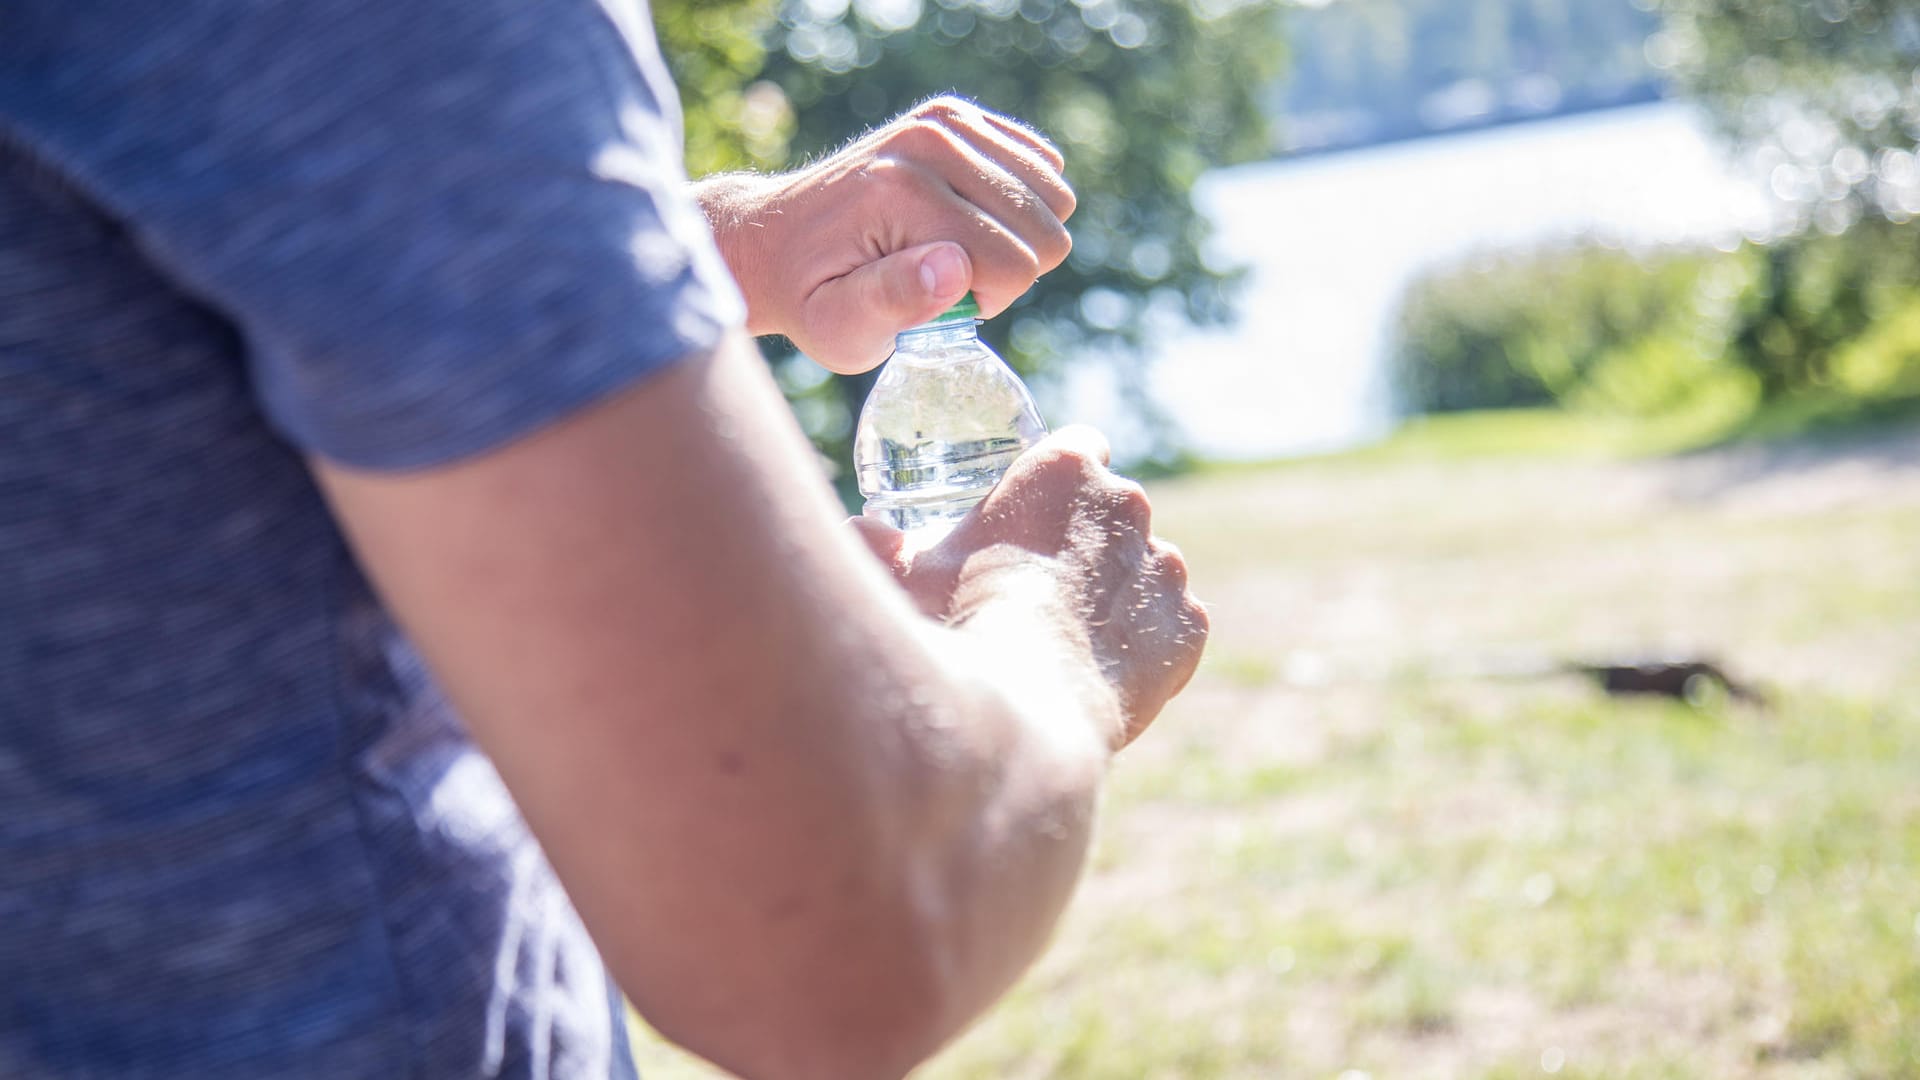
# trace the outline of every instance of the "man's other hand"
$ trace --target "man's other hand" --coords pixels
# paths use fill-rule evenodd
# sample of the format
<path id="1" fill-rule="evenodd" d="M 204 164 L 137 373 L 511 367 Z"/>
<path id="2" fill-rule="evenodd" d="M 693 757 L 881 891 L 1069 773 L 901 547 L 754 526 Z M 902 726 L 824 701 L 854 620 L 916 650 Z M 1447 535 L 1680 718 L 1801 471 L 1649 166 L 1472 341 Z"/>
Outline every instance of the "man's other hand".
<path id="1" fill-rule="evenodd" d="M 1058 149 L 1024 125 L 956 97 L 932 99 L 810 167 L 778 176 L 727 175 L 703 181 L 694 189 L 749 305 L 749 329 L 756 334 L 783 333 L 808 355 L 839 374 L 862 372 L 884 361 L 895 333 L 946 311 L 970 288 L 987 318 L 999 313 L 1066 257 L 1072 244 L 1064 225 L 1076 206 Z"/>
<path id="2" fill-rule="evenodd" d="M 1109 471 L 1107 441 L 1090 427 L 1064 427 L 1021 457 L 984 501 L 939 543 L 920 552 L 908 551 L 904 535 L 873 519 L 855 518 L 855 531 L 890 568 L 923 613 L 961 625 L 1012 570 L 1040 567 L 1069 593 L 1078 624 L 1064 630 L 1087 643 L 1121 708 L 1123 729 L 1110 733 L 1109 743 L 1116 749 L 1135 739 L 1191 678 L 1209 633 L 1207 613 L 1189 590 L 1185 561 L 1177 549 L 1152 535 L 1150 503 L 1139 485 Z"/>

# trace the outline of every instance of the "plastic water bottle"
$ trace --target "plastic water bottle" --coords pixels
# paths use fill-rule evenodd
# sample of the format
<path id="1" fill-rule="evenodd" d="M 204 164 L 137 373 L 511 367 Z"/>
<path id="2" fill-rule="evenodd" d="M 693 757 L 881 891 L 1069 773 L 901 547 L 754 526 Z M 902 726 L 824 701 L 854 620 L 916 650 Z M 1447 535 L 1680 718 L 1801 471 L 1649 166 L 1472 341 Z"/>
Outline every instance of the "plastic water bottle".
<path id="1" fill-rule="evenodd" d="M 863 406 L 855 432 L 854 455 L 858 486 L 866 500 L 863 513 L 909 533 L 909 546 L 917 548 L 936 542 L 985 497 L 1019 454 L 1047 433 L 1029 390 L 1003 360 L 977 337 L 978 307 L 970 292 L 953 308 L 931 322 L 903 331 Z"/>

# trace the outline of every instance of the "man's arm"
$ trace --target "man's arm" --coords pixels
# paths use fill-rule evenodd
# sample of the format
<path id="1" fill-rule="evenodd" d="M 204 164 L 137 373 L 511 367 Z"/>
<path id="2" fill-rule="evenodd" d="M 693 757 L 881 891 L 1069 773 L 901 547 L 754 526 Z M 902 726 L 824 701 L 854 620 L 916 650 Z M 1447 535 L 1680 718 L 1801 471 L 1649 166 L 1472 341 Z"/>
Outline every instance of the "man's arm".
<path id="1" fill-rule="evenodd" d="M 946 602 L 949 625 L 928 621 L 843 528 L 796 429 L 747 339 L 737 334 L 726 345 L 531 437 L 459 463 L 408 474 L 361 472 L 315 461 L 315 471 L 376 584 L 500 770 L 625 991 L 669 1037 L 747 1077 L 857 1079 L 901 1076 L 986 1006 L 1040 949 L 1076 878 L 1108 749 L 1139 729 L 1193 670 L 1205 630 L 1176 555 L 1149 540 L 1143 499 L 1068 435 L 1022 460 L 977 518 L 903 577 L 925 606 Z"/>

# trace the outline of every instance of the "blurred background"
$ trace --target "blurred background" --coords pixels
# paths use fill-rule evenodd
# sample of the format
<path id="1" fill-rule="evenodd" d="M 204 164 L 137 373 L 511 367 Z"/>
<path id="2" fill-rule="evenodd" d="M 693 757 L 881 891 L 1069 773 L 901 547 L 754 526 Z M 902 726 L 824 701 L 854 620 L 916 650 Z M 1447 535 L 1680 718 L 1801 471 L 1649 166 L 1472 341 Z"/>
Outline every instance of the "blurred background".
<path id="1" fill-rule="evenodd" d="M 955 91 L 1032 122 L 1064 148 L 1080 204 L 1071 259 L 982 332 L 1033 381 L 1050 420 L 1098 422 L 1154 494 L 1159 530 L 1186 549 L 1216 633 L 1196 684 L 1118 765 L 1091 874 L 1050 953 L 1003 1007 L 924 1071 L 932 1078 L 1920 1077 L 1920 223 L 1920 0 L 655 0 L 656 19 L 685 99 L 690 171 L 795 166 L 936 92 Z M 867 388 L 767 342 L 776 376 L 845 491 L 851 423 Z M 642 1070 L 657 1078 L 716 1076 L 640 1030 Z"/>

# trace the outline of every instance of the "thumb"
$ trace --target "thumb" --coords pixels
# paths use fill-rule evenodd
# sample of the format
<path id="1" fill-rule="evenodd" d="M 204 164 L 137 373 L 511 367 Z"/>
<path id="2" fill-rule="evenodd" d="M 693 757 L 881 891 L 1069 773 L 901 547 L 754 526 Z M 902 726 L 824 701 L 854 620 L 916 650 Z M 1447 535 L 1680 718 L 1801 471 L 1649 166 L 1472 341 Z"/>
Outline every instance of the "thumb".
<path id="1" fill-rule="evenodd" d="M 957 242 L 939 241 L 897 251 L 820 285 L 807 303 L 808 355 L 835 373 L 852 374 L 870 369 L 884 360 L 896 333 L 931 319 L 958 302 L 972 283 L 971 261 Z"/>
<path id="2" fill-rule="evenodd" d="M 863 516 L 857 516 L 849 519 L 849 524 L 856 535 L 874 554 L 885 565 L 897 575 L 904 572 L 908 562 L 905 551 L 906 534 L 877 520 Z"/>

